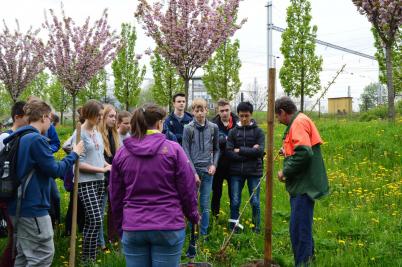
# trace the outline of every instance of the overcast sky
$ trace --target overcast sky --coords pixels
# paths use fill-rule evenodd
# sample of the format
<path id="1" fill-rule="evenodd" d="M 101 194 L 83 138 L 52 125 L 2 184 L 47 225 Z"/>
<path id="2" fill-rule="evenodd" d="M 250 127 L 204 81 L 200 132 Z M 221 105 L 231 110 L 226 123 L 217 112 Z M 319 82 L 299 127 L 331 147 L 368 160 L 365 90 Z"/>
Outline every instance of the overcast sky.
<path id="1" fill-rule="evenodd" d="M 370 24 L 365 17 L 359 14 L 351 0 L 312 0 L 312 23 L 318 26 L 318 39 L 374 56 L 373 38 L 370 30 Z M 266 0 L 243 0 L 240 5 L 239 18 L 248 18 L 247 22 L 234 36 L 240 40 L 240 56 L 242 63 L 242 67 L 240 75 L 243 84 L 242 89 L 246 91 L 256 78 L 261 87 L 266 85 L 267 61 L 267 21 Z M 351 86 L 351 94 L 354 98 L 355 107 L 364 86 L 372 82 L 378 82 L 378 62 L 329 48 L 317 45 L 316 50 L 317 54 L 322 55 L 324 62 L 321 77 L 321 82 L 324 86 L 342 65 L 346 64 L 345 72 L 339 77 L 328 93 L 327 97 L 336 97 L 347 96 L 347 87 Z M 136 23 L 138 37 L 136 51 L 142 54 L 147 47 L 154 47 L 153 41 L 144 35 L 142 28 L 137 22 L 133 16 L 136 6 L 136 0 L 65 0 L 63 4 L 67 15 L 72 17 L 75 21 L 82 23 L 86 17 L 90 16 L 93 21 L 101 16 L 103 9 L 108 8 L 110 26 L 120 32 L 120 23 L 127 22 Z M 19 20 L 21 29 L 27 29 L 30 25 L 38 29 L 44 20 L 44 10 L 51 8 L 60 11 L 60 0 L 0 0 L 1 4 L 0 13 L 0 18 L 5 20 L 9 27 L 15 27 L 15 19 Z M 273 0 L 273 25 L 286 28 L 286 9 L 289 4 L 289 0 Z M 276 61 L 277 73 L 283 62 L 283 58 L 279 49 L 281 41 L 281 33 L 273 31 L 273 54 L 277 57 Z M 152 78 L 151 69 L 148 65 L 146 77 Z M 278 94 L 282 91 L 278 82 Z M 144 64 L 148 64 L 148 60 L 144 58 Z"/>

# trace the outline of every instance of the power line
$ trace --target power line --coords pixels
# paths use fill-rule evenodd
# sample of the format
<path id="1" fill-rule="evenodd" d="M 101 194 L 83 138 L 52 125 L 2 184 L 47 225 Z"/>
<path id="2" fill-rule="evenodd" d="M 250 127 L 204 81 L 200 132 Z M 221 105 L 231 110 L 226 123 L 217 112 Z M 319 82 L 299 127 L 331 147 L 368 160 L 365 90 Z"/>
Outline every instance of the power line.
<path id="1" fill-rule="evenodd" d="M 315 42 L 324 46 L 330 47 L 334 49 L 340 50 L 345 52 L 357 55 L 363 57 L 373 60 L 375 60 L 377 59 L 373 56 L 366 54 L 353 50 L 346 48 L 327 42 L 317 39 L 315 39 Z M 269 25 L 272 29 L 273 30 L 281 32 L 283 32 L 286 30 L 282 28 L 274 25 Z"/>

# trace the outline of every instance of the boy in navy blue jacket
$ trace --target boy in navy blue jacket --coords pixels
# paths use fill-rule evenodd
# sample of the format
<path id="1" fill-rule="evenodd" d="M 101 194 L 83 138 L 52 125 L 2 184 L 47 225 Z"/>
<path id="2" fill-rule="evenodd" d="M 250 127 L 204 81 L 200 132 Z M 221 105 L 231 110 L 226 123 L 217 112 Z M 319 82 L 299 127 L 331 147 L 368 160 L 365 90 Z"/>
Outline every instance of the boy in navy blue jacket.
<path id="1" fill-rule="evenodd" d="M 39 100 L 29 102 L 25 105 L 24 109 L 29 125 L 20 128 L 3 141 L 6 145 L 15 135 L 25 131 L 32 131 L 21 138 L 18 151 L 17 168 L 17 178 L 21 180 L 34 169 L 33 174 L 23 194 L 20 215 L 18 222 L 17 243 L 16 241 L 17 255 L 15 261 L 15 266 L 51 266 L 54 253 L 53 232 L 51 221 L 48 211 L 50 207 L 49 201 L 50 195 L 50 183 L 51 177 L 58 177 L 63 175 L 74 163 L 78 157 L 83 151 L 83 142 L 74 147 L 73 151 L 60 162 L 55 161 L 48 140 L 44 135 L 47 131 L 51 123 L 50 118 L 51 109 L 49 105 L 44 102 Z M 17 198 L 8 201 L 8 210 L 15 225 L 16 206 Z"/>
<path id="2" fill-rule="evenodd" d="M 174 110 L 166 119 L 164 123 L 164 130 L 172 133 L 176 136 L 177 142 L 182 146 L 182 142 L 184 126 L 188 124 L 193 120 L 193 116 L 189 113 L 185 111 L 185 107 L 186 101 L 184 93 L 178 93 L 173 96 L 173 102 Z M 170 137 L 169 140 L 173 140 Z"/>

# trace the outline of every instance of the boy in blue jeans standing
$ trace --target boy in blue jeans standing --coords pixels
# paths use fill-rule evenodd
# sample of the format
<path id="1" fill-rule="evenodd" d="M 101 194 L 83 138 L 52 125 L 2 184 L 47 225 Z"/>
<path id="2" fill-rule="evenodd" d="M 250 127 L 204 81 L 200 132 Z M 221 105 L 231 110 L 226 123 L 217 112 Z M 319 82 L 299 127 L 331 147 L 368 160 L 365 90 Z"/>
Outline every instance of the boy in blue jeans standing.
<path id="1" fill-rule="evenodd" d="M 203 99 L 194 99 L 192 103 L 192 112 L 195 119 L 184 127 L 182 146 L 190 161 L 195 175 L 196 182 L 199 187 L 199 200 L 201 212 L 200 235 L 206 237 L 209 224 L 210 208 L 210 196 L 212 189 L 213 176 L 215 173 L 219 158 L 219 130 L 217 125 L 211 122 L 206 119 L 207 111 L 207 102 Z"/>

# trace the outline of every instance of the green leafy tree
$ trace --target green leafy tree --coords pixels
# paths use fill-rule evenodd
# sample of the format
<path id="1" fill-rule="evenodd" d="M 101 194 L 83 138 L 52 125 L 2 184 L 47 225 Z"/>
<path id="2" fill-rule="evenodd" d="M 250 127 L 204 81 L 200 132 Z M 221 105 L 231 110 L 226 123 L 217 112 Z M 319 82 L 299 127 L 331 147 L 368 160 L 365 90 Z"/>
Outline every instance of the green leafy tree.
<path id="1" fill-rule="evenodd" d="M 107 73 L 105 69 L 101 69 L 99 73 L 95 75 L 85 87 L 83 90 L 79 91 L 78 96 L 77 94 L 78 100 L 78 104 L 81 105 L 85 104 L 89 99 L 95 99 L 100 101 L 104 101 L 106 97 L 107 93 Z"/>
<path id="2" fill-rule="evenodd" d="M 10 108 L 13 104 L 13 101 L 9 93 L 3 83 L 0 82 L 0 100 L 1 98 L 0 105 L 0 119 L 2 120 L 10 117 Z"/>
<path id="3" fill-rule="evenodd" d="M 284 57 L 284 63 L 279 74 L 280 81 L 286 93 L 300 98 L 300 110 L 303 111 L 304 107 L 304 95 L 312 96 L 320 90 L 320 81 L 319 74 L 322 69 L 322 58 L 315 55 L 315 41 L 317 30 L 317 26 L 310 27 L 311 17 L 311 4 L 309 0 L 290 0 L 291 4 L 287 9 L 287 27 L 282 35 L 282 43 L 280 50 Z"/>
<path id="4" fill-rule="evenodd" d="M 360 97 L 361 101 L 360 107 L 360 111 L 367 111 L 372 108 L 378 106 L 378 105 L 383 103 L 385 99 L 382 98 L 386 95 L 386 91 L 384 87 L 383 87 L 381 83 L 370 83 L 370 84 L 366 86 L 363 90 L 363 92 Z"/>
<path id="5" fill-rule="evenodd" d="M 114 94 L 120 103 L 124 104 L 126 110 L 128 110 L 130 106 L 135 106 L 137 103 L 141 88 L 140 87 L 144 79 L 146 68 L 145 66 L 141 67 L 138 62 L 141 58 L 141 56 L 135 54 L 136 32 L 134 27 L 127 23 L 123 23 L 121 32 L 122 48 L 118 53 L 112 64 L 112 66 L 114 77 Z"/>
<path id="6" fill-rule="evenodd" d="M 241 62 L 238 55 L 240 44 L 238 39 L 233 42 L 228 38 L 216 51 L 214 56 L 204 65 L 204 75 L 202 79 L 208 93 L 214 101 L 216 101 L 221 98 L 226 99 L 230 101 L 234 99 L 234 98 L 240 90 L 241 84 L 239 77 L 239 71 L 241 67 Z"/>
<path id="7" fill-rule="evenodd" d="M 47 94 L 48 90 L 49 82 L 50 75 L 43 71 L 38 74 L 26 88 L 23 92 L 20 97 L 20 99 L 25 100 L 30 96 L 35 96 L 40 98 L 45 101 L 47 101 L 49 97 Z"/>
<path id="8" fill-rule="evenodd" d="M 63 124 L 64 122 L 64 113 L 68 111 L 68 107 L 72 104 L 73 100 L 71 94 L 65 90 L 63 86 L 56 77 L 51 78 L 51 82 L 48 87 L 48 92 L 49 100 L 54 109 L 58 112 L 60 112 L 60 123 Z"/>
<path id="9" fill-rule="evenodd" d="M 395 41 L 392 46 L 392 52 L 391 50 L 393 65 L 392 72 L 394 91 L 394 95 L 402 92 L 402 67 L 401 69 L 402 63 L 402 34 L 399 30 L 396 34 Z M 373 26 L 372 31 L 374 36 L 375 42 L 374 44 L 377 49 L 375 56 L 378 62 L 380 70 L 379 77 L 381 84 L 387 84 L 387 74 L 386 61 L 386 57 L 383 45 L 382 46 L 382 41 L 376 29 Z"/>
<path id="10" fill-rule="evenodd" d="M 174 94 L 178 92 L 182 92 L 184 89 L 184 81 L 178 74 L 176 68 L 165 59 L 156 51 L 151 58 L 151 64 L 153 72 L 154 83 L 151 88 L 152 97 L 157 104 L 163 106 L 169 106 L 169 111 L 173 110 L 172 109 L 172 99 Z"/>

